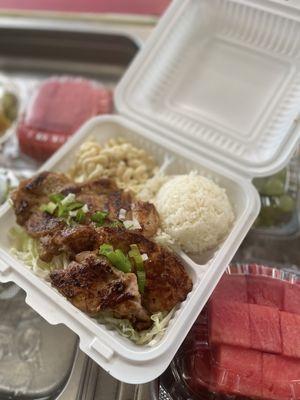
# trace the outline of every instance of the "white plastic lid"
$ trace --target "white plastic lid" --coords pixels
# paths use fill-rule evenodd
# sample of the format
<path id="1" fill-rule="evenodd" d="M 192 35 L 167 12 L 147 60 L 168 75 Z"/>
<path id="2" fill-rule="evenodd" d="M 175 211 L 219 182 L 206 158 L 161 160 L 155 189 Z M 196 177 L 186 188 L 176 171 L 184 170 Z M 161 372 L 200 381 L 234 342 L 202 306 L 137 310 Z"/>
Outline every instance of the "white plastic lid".
<path id="1" fill-rule="evenodd" d="M 213 160 L 250 177 L 268 175 L 283 167 L 292 153 L 299 138 L 300 126 L 299 118 L 300 102 L 300 11 L 285 5 L 285 1 L 252 0 L 175 0 L 144 47 L 123 78 L 116 91 L 116 105 L 119 112 L 147 127 Z"/>

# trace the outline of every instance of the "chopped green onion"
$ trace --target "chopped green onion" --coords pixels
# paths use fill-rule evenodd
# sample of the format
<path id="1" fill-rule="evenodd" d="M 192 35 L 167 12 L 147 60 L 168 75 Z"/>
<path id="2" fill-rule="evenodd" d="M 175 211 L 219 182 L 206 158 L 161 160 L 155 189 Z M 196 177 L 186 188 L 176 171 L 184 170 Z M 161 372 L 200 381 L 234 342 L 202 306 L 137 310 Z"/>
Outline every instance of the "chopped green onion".
<path id="1" fill-rule="evenodd" d="M 142 271 L 144 270 L 143 261 L 141 254 L 137 245 L 135 244 L 130 245 L 131 249 L 128 254 L 130 255 L 128 256 L 134 259 L 137 270 L 141 270 Z"/>
<path id="2" fill-rule="evenodd" d="M 61 204 L 65 206 L 66 205 L 68 205 L 74 202 L 76 198 L 75 195 L 76 194 L 70 193 L 62 200 L 61 199 Z"/>
<path id="3" fill-rule="evenodd" d="M 61 202 L 65 197 L 63 194 L 57 193 L 59 194 L 53 194 L 49 196 L 49 198 L 52 202 L 57 203 Z"/>
<path id="4" fill-rule="evenodd" d="M 82 209 L 79 209 L 77 212 L 76 216 L 75 217 L 76 222 L 80 223 L 84 221 L 85 217 L 85 214 Z"/>
<path id="5" fill-rule="evenodd" d="M 126 273 L 131 271 L 132 267 L 130 261 L 126 255 L 125 255 L 121 249 L 116 249 L 114 252 L 113 246 L 112 246 L 108 244 L 102 244 L 99 250 L 99 254 L 106 256 L 113 265 L 118 269 Z"/>
<path id="6" fill-rule="evenodd" d="M 99 226 L 103 225 L 106 217 L 108 214 L 108 212 L 104 211 L 97 211 L 91 216 L 91 220 L 97 224 Z"/>
<path id="7" fill-rule="evenodd" d="M 76 210 L 82 208 L 84 204 L 80 202 L 72 202 L 74 203 L 69 203 L 71 204 L 67 205 L 67 209 L 70 211 Z"/>
<path id="8" fill-rule="evenodd" d="M 44 212 L 46 212 L 52 215 L 55 211 L 57 207 L 57 204 L 53 203 L 54 202 L 49 202 L 49 203 L 41 205 L 40 210 Z"/>
<path id="9" fill-rule="evenodd" d="M 118 249 L 116 249 L 115 252 L 116 257 L 115 266 L 119 269 L 124 272 L 130 272 L 132 267 L 130 262 L 128 258 L 123 252 L 122 250 Z"/>
<path id="10" fill-rule="evenodd" d="M 136 268 L 136 272 L 139 290 L 142 293 L 144 293 L 144 290 L 146 282 L 146 273 L 144 268 L 143 257 L 140 252 L 138 246 L 135 244 L 131 244 L 133 245 L 130 245 L 131 250 L 128 252 L 130 258 L 133 258 Z"/>
<path id="11" fill-rule="evenodd" d="M 68 211 L 66 206 L 62 205 L 62 203 L 59 203 L 58 205 L 58 209 L 57 216 L 60 217 L 67 217 L 68 215 Z"/>
<path id="12" fill-rule="evenodd" d="M 87 204 L 84 204 L 82 208 L 82 210 L 85 214 L 86 213 L 89 211 L 89 208 Z"/>
<path id="13" fill-rule="evenodd" d="M 114 251 L 113 248 L 113 246 L 108 244 L 103 244 L 100 246 L 99 253 L 99 254 L 107 256 L 106 255 L 109 253 Z"/>

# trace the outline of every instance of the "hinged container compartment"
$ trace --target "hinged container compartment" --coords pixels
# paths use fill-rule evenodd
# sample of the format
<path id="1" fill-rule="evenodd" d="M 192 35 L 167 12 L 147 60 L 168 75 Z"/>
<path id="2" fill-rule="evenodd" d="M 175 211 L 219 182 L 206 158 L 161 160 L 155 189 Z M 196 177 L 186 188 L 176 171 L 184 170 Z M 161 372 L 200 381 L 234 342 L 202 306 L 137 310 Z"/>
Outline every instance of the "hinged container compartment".
<path id="1" fill-rule="evenodd" d="M 80 348 L 117 379 L 130 383 L 141 383 L 149 381 L 160 375 L 167 367 L 259 212 L 259 197 L 251 182 L 252 176 L 269 174 L 281 168 L 291 155 L 299 136 L 297 120 L 300 106 L 300 77 L 299 73 L 300 35 L 300 15 L 286 7 L 276 5 L 269 1 L 181 0 L 174 2 L 161 21 L 143 50 L 129 69 L 116 91 L 116 106 L 122 116 L 97 117 L 85 124 L 74 137 L 43 166 L 42 170 L 66 171 L 72 162 L 76 148 L 92 134 L 99 142 L 105 142 L 108 138 L 122 136 L 151 153 L 167 174 L 178 174 L 197 169 L 199 173 L 210 177 L 226 189 L 235 213 L 235 223 L 229 235 L 209 259 L 196 261 L 185 254 L 180 254 L 193 281 L 193 290 L 175 312 L 161 340 L 153 346 L 137 346 L 78 310 L 46 282 L 40 279 L 9 253 L 10 245 L 7 235 L 2 235 L 0 242 L 0 281 L 13 280 L 26 291 L 28 303 L 51 323 L 64 323 L 80 336 Z M 3 231 L 7 232 L 15 223 L 12 209 L 7 206 L 2 212 L 0 221 Z"/>

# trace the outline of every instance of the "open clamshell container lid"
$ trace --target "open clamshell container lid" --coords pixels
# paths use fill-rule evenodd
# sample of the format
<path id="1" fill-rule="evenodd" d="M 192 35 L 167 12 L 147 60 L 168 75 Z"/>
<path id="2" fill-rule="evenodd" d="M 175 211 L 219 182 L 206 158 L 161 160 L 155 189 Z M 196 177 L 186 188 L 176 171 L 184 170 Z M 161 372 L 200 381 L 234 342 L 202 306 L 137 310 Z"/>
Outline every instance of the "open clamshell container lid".
<path id="1" fill-rule="evenodd" d="M 179 0 L 174 2 L 125 76 L 118 88 L 116 95 L 117 108 L 122 113 L 169 138 L 211 159 L 237 170 L 249 177 L 268 175 L 282 167 L 291 155 L 299 136 L 300 86 L 299 46 L 300 24 L 300 11 L 285 5 L 286 2 L 224 0 Z"/>
<path id="2" fill-rule="evenodd" d="M 96 117 L 88 122 L 43 166 L 42 170 L 66 172 L 74 159 L 74 154 L 80 145 L 91 135 L 101 143 L 120 135 L 151 153 L 161 166 L 166 158 L 173 159 L 166 172 L 170 174 L 180 174 L 196 169 L 203 175 L 212 178 L 226 190 L 234 209 L 235 222 L 228 236 L 208 260 L 197 262 L 184 253 L 180 254 L 193 283 L 193 289 L 175 311 L 161 339 L 152 346 L 137 345 L 77 309 L 45 281 L 36 276 L 19 260 L 11 255 L 11 244 L 6 234 L 0 238 L 0 280 L 15 282 L 27 292 L 27 302 L 51 324 L 64 323 L 80 337 L 80 348 L 117 379 L 130 383 L 143 383 L 154 379 L 166 369 L 242 241 L 259 213 L 259 195 L 249 180 L 255 175 L 269 174 L 281 167 L 292 153 L 298 138 L 298 132 L 296 120 L 300 106 L 300 75 L 297 69 L 300 50 L 297 39 L 300 35 L 300 14 L 292 13 L 289 7 L 279 6 L 268 1 L 181 0 L 174 2 L 155 30 L 149 41 L 123 78 L 116 92 L 116 103 L 120 116 Z M 14 224 L 13 210 L 6 206 L 0 212 L 0 223 L 7 233 Z"/>

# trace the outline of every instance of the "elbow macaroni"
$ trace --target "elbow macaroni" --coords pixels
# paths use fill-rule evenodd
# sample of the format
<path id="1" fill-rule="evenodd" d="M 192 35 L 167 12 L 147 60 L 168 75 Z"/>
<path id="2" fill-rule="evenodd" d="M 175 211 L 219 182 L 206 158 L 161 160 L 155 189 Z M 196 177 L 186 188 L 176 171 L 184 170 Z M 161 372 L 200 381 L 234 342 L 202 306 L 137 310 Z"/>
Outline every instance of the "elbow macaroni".
<path id="1" fill-rule="evenodd" d="M 145 182 L 153 176 L 157 170 L 156 164 L 153 158 L 147 154 L 145 150 L 138 148 L 121 138 L 111 139 L 103 145 L 101 145 L 93 139 L 90 139 L 81 145 L 75 157 L 75 161 L 69 172 L 69 176 L 77 182 L 82 182 L 86 180 L 96 179 L 102 177 L 106 177 L 114 179 L 119 187 L 123 189 L 130 189 L 136 193 L 139 192 Z"/>

